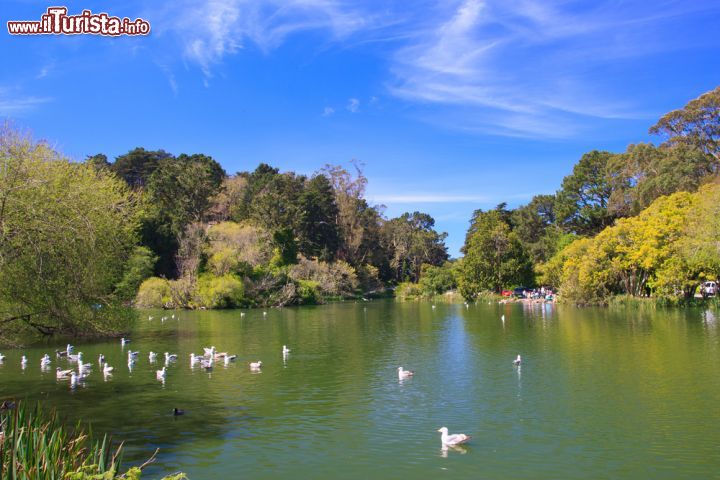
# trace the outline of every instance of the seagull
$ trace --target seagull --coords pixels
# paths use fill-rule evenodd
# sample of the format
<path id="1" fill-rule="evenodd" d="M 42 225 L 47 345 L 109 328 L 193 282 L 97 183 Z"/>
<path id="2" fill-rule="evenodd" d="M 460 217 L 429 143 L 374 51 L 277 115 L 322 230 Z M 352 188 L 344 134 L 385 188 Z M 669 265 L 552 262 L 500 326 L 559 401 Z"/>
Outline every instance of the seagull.
<path id="1" fill-rule="evenodd" d="M 215 346 L 210 346 L 212 347 L 203 347 L 205 357 L 206 356 L 214 356 L 216 350 Z"/>
<path id="2" fill-rule="evenodd" d="M 157 357 L 157 353 L 152 351 L 150 351 L 149 354 L 149 361 L 151 362 L 155 362 Z"/>
<path id="3" fill-rule="evenodd" d="M 213 360 L 211 359 L 201 359 L 200 364 L 201 368 L 202 368 L 207 372 L 211 372 L 213 369 Z"/>
<path id="4" fill-rule="evenodd" d="M 262 366 L 262 362 L 258 360 L 257 362 L 252 362 L 249 364 L 251 369 L 254 370 L 259 370 Z"/>
<path id="5" fill-rule="evenodd" d="M 519 366 L 520 365 L 522 361 L 521 356 L 522 355 L 518 354 L 516 359 L 513 361 L 513 365 Z"/>
<path id="6" fill-rule="evenodd" d="M 105 362 L 105 356 L 102 354 L 100 354 L 98 360 L 99 365 L 101 365 L 102 366 Z"/>
<path id="7" fill-rule="evenodd" d="M 4 361 L 6 357 L 1 352 L 0 354 L 0 362 L 3 362 Z"/>
<path id="8" fill-rule="evenodd" d="M 70 344 L 67 344 L 66 347 L 66 354 L 71 354 L 74 348 L 75 347 Z"/>
<path id="9" fill-rule="evenodd" d="M 167 352 L 165 352 L 165 359 L 166 363 L 168 362 L 177 360 L 178 356 L 175 354 L 170 354 Z"/>
<path id="10" fill-rule="evenodd" d="M 153 318 L 153 316 L 149 316 L 148 319 L 148 321 L 151 321 Z"/>
<path id="11" fill-rule="evenodd" d="M 191 367 L 199 363 L 200 363 L 202 357 L 198 356 L 197 356 L 193 353 L 191 353 L 190 356 L 190 363 Z"/>
<path id="12" fill-rule="evenodd" d="M 54 352 L 56 353 L 56 357 L 59 358 L 67 357 L 68 353 L 67 350 L 61 350 L 63 351 L 57 350 Z"/>
<path id="13" fill-rule="evenodd" d="M 246 316 L 245 315 L 245 312 L 241 312 L 240 315 L 242 317 Z"/>
<path id="14" fill-rule="evenodd" d="M 51 360 L 48 354 L 46 354 L 42 357 L 41 362 L 41 367 L 45 367 L 51 364 Z"/>
<path id="15" fill-rule="evenodd" d="M 267 312 L 265 311 L 263 311 L 263 316 L 267 316 Z"/>
<path id="16" fill-rule="evenodd" d="M 408 370 L 404 370 L 402 366 L 398 367 L 398 375 L 399 379 L 402 379 L 412 377 L 414 374 L 414 372 Z"/>
<path id="17" fill-rule="evenodd" d="M 56 378 L 59 379 L 63 379 L 68 378 L 75 371 L 71 369 L 67 370 L 61 370 L 59 366 L 56 369 Z"/>
<path id="18" fill-rule="evenodd" d="M 286 345 L 283 345 L 283 349 L 282 351 L 283 355 L 286 355 L 290 353 L 290 349 L 288 349 Z"/>
<path id="19" fill-rule="evenodd" d="M 227 365 L 231 362 L 235 360 L 237 357 L 237 355 L 227 355 L 224 357 L 224 361 L 225 365 Z"/>
<path id="20" fill-rule="evenodd" d="M 104 375 L 108 375 L 113 373 L 114 367 L 109 366 L 107 362 L 105 363 L 104 364 L 103 371 Z"/>
<path id="21" fill-rule="evenodd" d="M 465 434 L 455 434 L 449 435 L 447 427 L 443 427 L 438 430 L 441 434 L 441 441 L 443 445 L 450 446 L 459 445 L 465 443 L 471 439 L 472 437 Z"/>
<path id="22" fill-rule="evenodd" d="M 165 381 L 164 380 L 166 376 L 166 367 L 164 367 L 160 370 L 157 370 L 156 373 L 156 379 Z"/>
<path id="23" fill-rule="evenodd" d="M 128 351 L 128 357 L 129 359 L 133 358 L 132 359 L 136 358 L 139 354 L 139 351 Z"/>
<path id="24" fill-rule="evenodd" d="M 66 357 L 68 361 L 75 362 L 77 362 L 79 358 L 81 358 L 82 355 L 80 351 L 77 355 L 71 354 L 72 353 L 68 353 L 64 356 Z"/>
<path id="25" fill-rule="evenodd" d="M 505 322 L 505 316 L 504 313 L 501 317 L 502 322 Z"/>
<path id="26" fill-rule="evenodd" d="M 77 385 L 78 381 L 78 377 L 75 373 L 74 371 L 71 372 L 70 381 L 70 387 L 74 389 Z"/>
<path id="27" fill-rule="evenodd" d="M 127 339 L 123 337 L 122 339 L 121 337 L 121 346 L 124 346 L 130 343 L 132 341 L 129 339 Z"/>
<path id="28" fill-rule="evenodd" d="M 436 305 L 432 305 L 432 309 L 436 309 Z"/>
<path id="29" fill-rule="evenodd" d="M 24 369 L 27 363 L 27 359 L 25 355 L 23 355 L 21 359 L 21 365 Z"/>

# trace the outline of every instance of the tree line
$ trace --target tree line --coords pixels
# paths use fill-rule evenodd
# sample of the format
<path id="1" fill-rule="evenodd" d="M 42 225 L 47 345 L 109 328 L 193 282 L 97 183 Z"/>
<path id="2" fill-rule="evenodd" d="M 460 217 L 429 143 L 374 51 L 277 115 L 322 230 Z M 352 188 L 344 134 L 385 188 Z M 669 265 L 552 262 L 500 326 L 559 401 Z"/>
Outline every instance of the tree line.
<path id="1" fill-rule="evenodd" d="M 408 212 L 396 218 L 386 218 L 380 205 L 370 205 L 364 196 L 367 180 L 357 162 L 350 170 L 330 164 L 309 176 L 278 169 L 263 163 L 250 170 L 228 175 L 217 161 L 206 154 L 171 154 L 163 150 L 134 149 L 110 161 L 104 154 L 91 155 L 82 162 L 69 161 L 44 142 L 37 142 L 6 124 L 0 134 L 0 332 L 7 337 L 29 331 L 44 333 L 109 333 L 121 330 L 130 316 L 127 305 L 178 308 L 213 308 L 305 304 L 381 291 L 387 286 L 405 280 L 418 281 L 423 265 L 442 265 L 448 258 L 444 233 L 436 232 L 433 217 L 421 212 Z"/>
<path id="2" fill-rule="evenodd" d="M 640 143 L 631 145 L 622 153 L 594 150 L 583 155 L 555 194 L 534 196 L 529 203 L 510 211 L 504 203 L 492 210 L 474 212 L 462 251 L 464 255 L 450 270 L 462 295 L 470 300 L 485 291 L 495 292 L 516 286 L 546 285 L 558 289 L 564 297 L 577 303 L 602 303 L 614 295 L 657 296 L 668 298 L 691 297 L 700 281 L 719 278 L 720 270 L 720 225 L 718 221 L 718 176 L 720 169 L 720 91 L 718 87 L 659 119 L 648 131 L 661 138 L 660 144 Z"/>

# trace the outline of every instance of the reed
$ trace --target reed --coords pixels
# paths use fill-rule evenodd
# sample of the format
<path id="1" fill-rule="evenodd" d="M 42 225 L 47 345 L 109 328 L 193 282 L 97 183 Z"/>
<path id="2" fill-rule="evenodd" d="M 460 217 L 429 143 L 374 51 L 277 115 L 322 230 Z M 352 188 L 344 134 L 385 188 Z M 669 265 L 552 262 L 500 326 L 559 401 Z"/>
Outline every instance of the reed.
<path id="1" fill-rule="evenodd" d="M 82 428 L 79 422 L 74 428 L 66 428 L 55 411 L 48 412 L 43 410 L 40 404 L 30 407 L 22 403 L 16 405 L 4 403 L 0 415 L 0 456 L 2 460 L 0 467 L 0 480 L 33 480 L 37 479 L 56 480 L 110 480 L 118 478 L 139 479 L 143 467 L 154 460 L 154 455 L 140 467 L 133 467 L 124 473 L 120 473 L 123 444 L 115 446 L 107 436 L 103 436 L 102 441 L 94 441 L 90 433 Z M 172 478 L 178 479 L 186 477 L 180 474 Z"/>

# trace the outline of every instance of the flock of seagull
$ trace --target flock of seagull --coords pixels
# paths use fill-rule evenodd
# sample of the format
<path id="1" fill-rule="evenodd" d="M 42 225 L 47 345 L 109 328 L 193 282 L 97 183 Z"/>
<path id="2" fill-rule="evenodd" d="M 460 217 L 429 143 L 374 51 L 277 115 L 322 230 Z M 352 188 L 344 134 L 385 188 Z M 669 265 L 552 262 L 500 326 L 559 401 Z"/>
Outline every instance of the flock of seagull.
<path id="1" fill-rule="evenodd" d="M 56 350 L 56 357 L 77 364 L 77 368 L 67 369 L 56 367 L 56 379 L 61 380 L 69 380 L 72 390 L 90 374 L 93 366 L 91 363 L 84 363 L 82 352 L 74 353 L 75 346 L 68 344 L 64 350 Z M 189 354 L 191 368 L 198 366 L 208 372 L 212 371 L 215 362 L 222 362 L 226 366 L 237 359 L 237 355 L 226 352 L 217 352 L 215 346 L 203 347 L 204 355 Z M 463 433 L 449 435 L 447 427 L 441 427 L 438 431 L 441 435 L 442 448 L 459 446 L 469 441 L 472 437 Z M 156 378 L 164 384 L 167 373 L 167 367 L 178 360 L 178 355 L 164 352 L 164 365 L 160 370 L 156 370 Z M 114 368 L 105 361 L 105 356 L 101 353 L 98 358 L 98 363 L 105 379 L 112 375 Z M 129 350 L 127 355 L 128 361 L 128 367 L 131 371 L 139 356 L 139 351 Z M 414 372 L 399 366 L 397 369 L 399 381 L 414 376 Z M 48 371 L 52 362 L 51 357 L 46 353 L 41 359 L 40 367 L 44 371 Z M 262 361 L 258 360 L 249 363 L 250 370 L 257 373 L 261 371 Z M 159 353 L 150 351 L 148 355 L 149 360 L 152 364 L 157 361 Z M 291 350 L 287 346 L 283 345 L 282 351 L 283 359 L 286 360 Z M 523 361 L 519 353 L 511 364 L 519 367 Z M 123 349 L 132 342 L 128 339 L 122 337 L 120 342 Z M 22 355 L 21 368 L 26 369 L 28 361 L 26 355 Z M 183 411 L 176 408 L 173 415 L 183 415 Z M 0 364 L 7 358 L 0 352 Z M 504 325 L 506 316 L 502 315 L 501 319 Z M 168 317 L 162 317 L 161 321 L 165 321 Z M 263 312 L 263 316 L 267 316 L 267 312 Z M 152 320 L 152 315 L 147 319 Z M 433 310 L 436 305 L 432 305 Z M 175 318 L 174 313 L 171 318 Z"/>

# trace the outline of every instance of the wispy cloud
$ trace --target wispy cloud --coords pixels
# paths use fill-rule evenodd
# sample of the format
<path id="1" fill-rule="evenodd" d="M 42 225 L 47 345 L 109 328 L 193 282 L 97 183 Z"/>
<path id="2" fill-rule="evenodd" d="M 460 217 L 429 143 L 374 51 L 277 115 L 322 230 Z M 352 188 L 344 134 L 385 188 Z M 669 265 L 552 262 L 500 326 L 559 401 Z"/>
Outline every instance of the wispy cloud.
<path id="1" fill-rule="evenodd" d="M 174 32 L 180 37 L 186 58 L 200 65 L 206 77 L 212 78 L 212 67 L 228 56 L 235 54 L 248 43 L 264 51 L 268 51 L 281 45 L 289 35 L 300 31 L 323 30 L 334 40 L 341 40 L 356 32 L 367 28 L 372 19 L 343 0 L 178 0 L 160 16 L 160 30 Z"/>
<path id="2" fill-rule="evenodd" d="M 0 87 L 0 116 L 14 116 L 29 111 L 51 100 L 49 98 L 24 95 L 16 90 L 2 87 Z"/>
<path id="3" fill-rule="evenodd" d="M 360 100 L 356 98 L 350 98 L 346 107 L 348 111 L 352 113 L 356 113 L 359 109 L 360 104 Z"/>
<path id="4" fill-rule="evenodd" d="M 322 116 L 325 117 L 331 116 L 335 113 L 335 109 L 331 107 L 327 106 L 323 108 L 323 111 Z"/>
<path id="5" fill-rule="evenodd" d="M 393 94 L 402 99 L 445 108 L 444 112 L 472 108 L 471 130 L 494 134 L 529 137 L 542 136 L 570 137 L 578 131 L 578 123 L 586 119 L 623 119 L 644 118 L 649 115 L 631 101 L 615 97 L 612 91 L 605 91 L 602 79 L 597 76 L 596 69 L 611 59 L 646 55 L 648 43 L 656 50 L 675 48 L 658 30 L 658 24 L 668 18 L 696 12 L 698 7 L 686 6 L 687 2 L 664 0 L 662 7 L 650 9 L 640 0 L 624 2 L 587 2 L 583 4 L 561 0 L 538 2 L 530 0 L 466 0 L 459 2 L 449 2 L 443 20 L 395 52 L 392 70 L 394 78 L 387 86 Z M 462 129 L 469 129 L 461 122 L 456 125 Z"/>
<path id="6" fill-rule="evenodd" d="M 407 194 L 386 194 L 368 195 L 372 201 L 381 203 L 392 204 L 408 204 L 431 203 L 480 203 L 485 204 L 508 200 L 524 200 L 532 198 L 532 194 L 513 194 L 509 195 L 505 194 L 501 196 L 470 194 L 453 194 L 431 193 L 409 193 Z"/>

